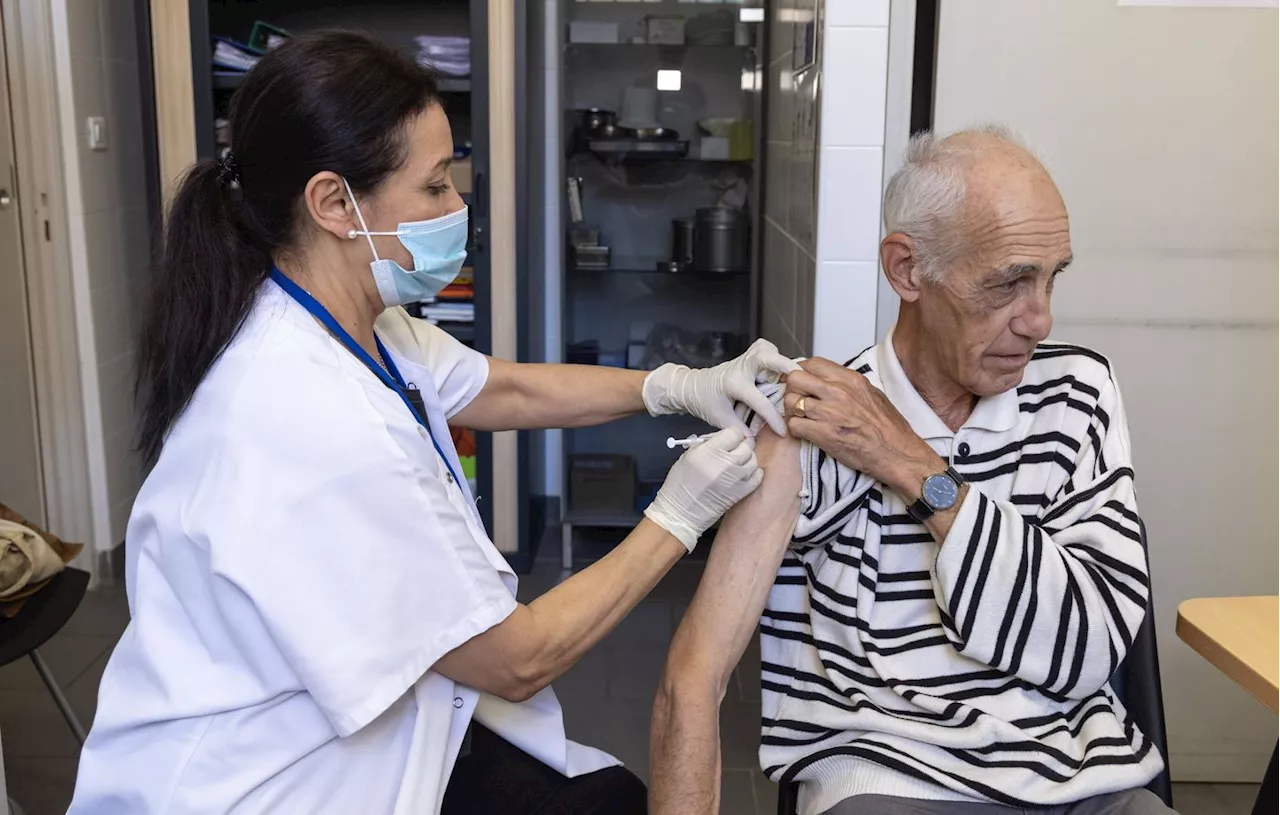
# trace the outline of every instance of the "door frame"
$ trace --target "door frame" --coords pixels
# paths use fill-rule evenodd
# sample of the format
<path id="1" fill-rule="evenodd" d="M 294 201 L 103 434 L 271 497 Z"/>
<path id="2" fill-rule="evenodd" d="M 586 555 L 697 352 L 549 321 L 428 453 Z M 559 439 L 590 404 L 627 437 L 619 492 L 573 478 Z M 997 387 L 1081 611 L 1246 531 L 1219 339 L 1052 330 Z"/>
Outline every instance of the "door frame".
<path id="1" fill-rule="evenodd" d="M 0 16 L 8 75 L 18 180 L 16 196 L 22 210 L 21 225 L 35 383 L 39 449 L 43 474 L 45 526 L 62 538 L 88 542 L 94 539 L 89 457 L 78 345 L 74 281 L 71 271 L 65 176 L 57 106 L 61 95 L 57 86 L 52 9 L 47 0 L 0 0 Z M 86 546 L 76 565 L 88 570 L 95 579 L 101 574 L 94 546 Z"/>

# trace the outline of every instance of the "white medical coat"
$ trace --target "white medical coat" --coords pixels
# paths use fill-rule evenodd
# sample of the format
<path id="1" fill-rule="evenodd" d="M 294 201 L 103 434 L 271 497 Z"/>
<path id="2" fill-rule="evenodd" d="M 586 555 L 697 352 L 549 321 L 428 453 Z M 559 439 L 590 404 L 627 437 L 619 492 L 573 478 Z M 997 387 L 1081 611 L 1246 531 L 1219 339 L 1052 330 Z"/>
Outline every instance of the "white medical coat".
<path id="1" fill-rule="evenodd" d="M 442 655 L 502 621 L 515 607 L 516 577 L 486 535 L 465 482 L 457 483 L 404 402 L 271 281 L 266 282 L 243 328 L 208 374 L 170 434 L 133 507 L 127 531 L 127 587 L 132 619 L 109 662 L 100 687 L 98 712 L 81 758 L 72 813 L 396 813 L 437 813 L 467 727 L 473 717 L 554 769 L 570 777 L 618 764 L 610 755 L 566 741 L 559 705 L 550 687 L 519 705 L 467 688 L 430 669 Z M 481 392 L 488 374 L 486 358 L 396 307 L 381 315 L 375 327 L 404 378 L 422 391 L 432 432 L 457 473 L 461 471 L 445 422 Z"/>

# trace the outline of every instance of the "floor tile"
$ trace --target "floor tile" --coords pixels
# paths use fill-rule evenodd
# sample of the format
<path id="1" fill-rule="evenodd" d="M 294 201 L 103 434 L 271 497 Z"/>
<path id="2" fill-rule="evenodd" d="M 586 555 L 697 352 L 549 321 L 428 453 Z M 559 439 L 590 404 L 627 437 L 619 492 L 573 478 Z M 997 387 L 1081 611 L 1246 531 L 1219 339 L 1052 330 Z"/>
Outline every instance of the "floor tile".
<path id="1" fill-rule="evenodd" d="M 1215 794 L 1223 803 L 1225 807 L 1224 811 L 1230 815 L 1250 815 L 1260 788 L 1260 784 L 1213 784 L 1212 787 Z"/>
<path id="2" fill-rule="evenodd" d="M 667 655 L 667 648 L 647 645 L 625 646 L 612 647 L 610 656 L 609 697 L 620 700 L 653 698 Z"/>
<path id="3" fill-rule="evenodd" d="M 673 632 L 672 627 L 673 606 L 671 602 L 648 600 L 636 606 L 618 625 L 606 640 L 610 645 L 643 646 L 659 646 L 664 649 L 669 646 Z"/>
<path id="4" fill-rule="evenodd" d="M 678 628 L 688 610 L 689 602 L 674 602 L 672 605 L 672 634 Z"/>
<path id="5" fill-rule="evenodd" d="M 694 560 L 683 560 L 675 565 L 659 583 L 649 595 L 649 599 L 687 603 L 693 597 L 705 566 L 705 562 Z"/>
<path id="6" fill-rule="evenodd" d="M 98 693 L 102 678 L 111 654 L 108 652 L 101 655 L 69 686 L 64 686 L 64 691 L 83 726 L 87 729 L 91 728 L 97 707 Z"/>
<path id="7" fill-rule="evenodd" d="M 752 774 L 749 770 L 727 769 L 722 772 L 721 785 L 721 800 L 720 811 L 721 815 L 755 815 L 757 809 Z"/>
<path id="8" fill-rule="evenodd" d="M 517 597 L 519 602 L 527 604 L 556 586 L 560 582 L 561 570 L 559 561 L 540 559 L 534 561 L 530 573 L 519 577 Z"/>
<path id="9" fill-rule="evenodd" d="M 734 689 L 741 701 L 753 701 L 759 703 L 761 698 L 760 673 L 761 675 L 759 642 L 758 637 L 753 635 L 734 672 L 733 679 Z"/>
<path id="10" fill-rule="evenodd" d="M 11 757 L 8 748 L 8 733 L 6 729 L 5 738 L 5 765 L 8 794 L 22 809 L 24 815 L 63 815 L 70 804 L 78 762 L 77 758 L 35 758 Z"/>
<path id="11" fill-rule="evenodd" d="M 100 655 L 109 651 L 116 642 L 116 637 L 101 635 L 77 635 L 62 631 L 40 647 L 39 651 L 57 682 L 64 687 L 75 681 Z M 44 690 L 44 685 L 30 659 L 24 658 L 0 668 L 0 692 Z"/>
<path id="12" fill-rule="evenodd" d="M 571 740 L 598 748 L 612 754 L 643 778 L 647 778 L 648 764 L 649 723 L 653 699 L 621 700 L 606 698 L 568 698 L 560 699 L 564 713 L 566 734 Z"/>
<path id="13" fill-rule="evenodd" d="M 589 698 L 593 697 L 604 698 L 608 693 L 611 668 L 611 649 L 599 646 L 589 652 L 572 668 L 553 683 L 553 688 L 559 698 Z"/>
<path id="14" fill-rule="evenodd" d="M 104 589 L 100 589 L 87 592 L 76 612 L 63 630 L 69 634 L 119 637 L 129 621 L 128 600 L 123 586 Z"/>
<path id="15" fill-rule="evenodd" d="M 722 704 L 720 718 L 722 762 L 725 767 L 758 771 L 759 763 L 758 755 L 760 734 L 760 703 L 731 701 L 726 699 Z"/>
<path id="16" fill-rule="evenodd" d="M 774 815 L 777 810 L 777 804 L 778 786 L 761 772 L 755 772 L 752 777 L 757 806 L 757 815 Z"/>
<path id="17" fill-rule="evenodd" d="M 79 755 L 79 745 L 48 692 L 0 692 L 0 731 L 3 735 L 3 746 L 6 765 L 11 757 L 51 758 L 73 758 Z"/>
<path id="18" fill-rule="evenodd" d="M 1211 784 L 1191 783 L 1174 783 L 1173 788 L 1173 799 L 1176 810 L 1180 815 L 1229 815 L 1224 801 L 1217 794 Z"/>

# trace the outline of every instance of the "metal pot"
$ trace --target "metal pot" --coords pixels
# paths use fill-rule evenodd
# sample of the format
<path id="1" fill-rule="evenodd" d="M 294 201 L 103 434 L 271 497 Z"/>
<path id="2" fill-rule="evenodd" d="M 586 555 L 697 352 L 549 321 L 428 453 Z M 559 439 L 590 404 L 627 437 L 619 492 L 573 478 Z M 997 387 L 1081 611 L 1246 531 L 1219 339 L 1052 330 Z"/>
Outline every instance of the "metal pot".
<path id="1" fill-rule="evenodd" d="M 635 138 L 642 140 L 655 141 L 673 141 L 678 140 L 679 136 L 678 132 L 670 128 L 658 127 L 635 128 L 631 130 Z"/>
<path id="2" fill-rule="evenodd" d="M 749 226 L 745 213 L 741 210 L 723 207 L 700 208 L 695 213 L 693 267 L 696 271 L 722 273 L 742 273 L 749 270 Z"/>
<path id="3" fill-rule="evenodd" d="M 580 123 L 583 131 L 588 137 L 603 137 L 602 130 L 607 127 L 617 127 L 617 116 L 615 112 L 608 110 L 596 108 L 582 110 Z"/>

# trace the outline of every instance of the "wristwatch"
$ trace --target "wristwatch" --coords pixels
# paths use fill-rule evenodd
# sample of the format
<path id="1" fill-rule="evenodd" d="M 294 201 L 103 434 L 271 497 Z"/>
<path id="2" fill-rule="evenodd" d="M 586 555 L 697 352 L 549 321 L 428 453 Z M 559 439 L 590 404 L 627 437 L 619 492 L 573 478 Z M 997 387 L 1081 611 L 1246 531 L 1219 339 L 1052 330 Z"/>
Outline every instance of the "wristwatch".
<path id="1" fill-rule="evenodd" d="M 944 472 L 931 475 L 924 480 L 921 492 L 921 497 L 907 508 L 908 514 L 918 522 L 923 523 L 936 512 L 950 510 L 958 500 L 960 488 L 965 482 L 964 478 L 949 466 Z"/>

